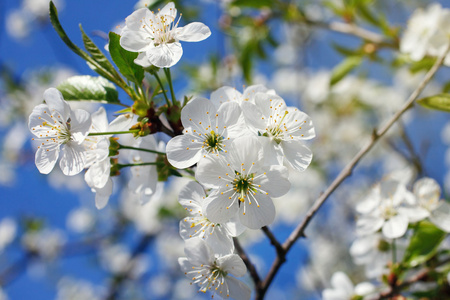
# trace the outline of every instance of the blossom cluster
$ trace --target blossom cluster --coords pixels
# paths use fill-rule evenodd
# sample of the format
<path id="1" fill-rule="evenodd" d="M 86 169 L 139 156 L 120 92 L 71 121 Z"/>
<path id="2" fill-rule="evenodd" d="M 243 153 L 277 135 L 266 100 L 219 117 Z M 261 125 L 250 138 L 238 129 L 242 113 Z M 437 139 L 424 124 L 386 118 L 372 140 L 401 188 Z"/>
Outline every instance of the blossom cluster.
<path id="1" fill-rule="evenodd" d="M 211 93 L 211 100 L 203 98 L 196 98 L 188 102 L 181 112 L 181 120 L 184 128 L 183 135 L 177 136 L 168 142 L 166 150 L 169 162 L 176 168 L 185 168 L 198 164 L 194 175 L 198 183 L 192 181 L 180 192 L 179 203 L 191 214 L 180 222 L 180 234 L 186 241 L 186 258 L 180 259 L 180 265 L 187 270 L 186 263 L 207 266 L 201 279 L 197 276 L 192 277 L 193 282 L 201 285 L 201 292 L 216 286 L 219 281 L 210 276 L 223 278 L 230 288 L 238 283 L 229 283 L 227 264 L 240 259 L 238 256 L 232 261 L 225 260 L 226 255 L 234 252 L 233 238 L 242 233 L 246 228 L 257 229 L 272 223 L 275 217 L 275 209 L 272 198 L 280 197 L 288 192 L 291 185 L 288 178 L 288 169 L 285 165 L 297 171 L 304 171 L 311 162 L 312 154 L 303 141 L 313 138 L 315 134 L 311 119 L 307 115 L 296 108 L 287 106 L 283 99 L 262 85 L 248 86 L 242 93 L 231 87 L 223 87 Z M 215 255 L 203 255 L 202 260 L 190 249 L 194 246 L 202 249 L 206 247 Z M 251 296 L 246 288 L 241 288 L 238 299 L 247 299 Z M 221 296 L 225 296 L 221 289 L 216 289 Z M 186 276 L 192 276 L 192 271 L 186 271 Z M 233 296 L 228 290 L 226 296 Z M 201 244 L 202 238 L 207 246 Z M 194 238 L 198 242 L 189 242 Z M 219 260 L 224 266 L 218 265 Z"/>

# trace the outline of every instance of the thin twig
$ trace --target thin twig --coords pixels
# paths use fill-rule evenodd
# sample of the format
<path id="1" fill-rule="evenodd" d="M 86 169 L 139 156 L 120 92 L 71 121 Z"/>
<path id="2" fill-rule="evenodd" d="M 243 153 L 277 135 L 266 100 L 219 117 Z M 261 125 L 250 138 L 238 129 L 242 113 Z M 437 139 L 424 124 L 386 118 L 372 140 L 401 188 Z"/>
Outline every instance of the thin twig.
<path id="1" fill-rule="evenodd" d="M 285 256 L 285 252 L 282 246 L 278 241 L 271 231 L 269 229 L 267 226 L 265 226 L 261 228 L 261 229 L 269 239 L 271 243 L 276 249 L 278 256 L 284 257 Z"/>
<path id="2" fill-rule="evenodd" d="M 287 254 L 290 249 L 300 237 L 304 236 L 304 231 L 312 219 L 320 208 L 328 198 L 340 185 L 345 179 L 351 175 L 354 169 L 359 162 L 373 147 L 376 143 L 410 107 L 411 108 L 414 102 L 438 70 L 450 49 L 450 43 L 446 50 L 437 60 L 433 66 L 428 72 L 418 87 L 410 96 L 401 109 L 379 130 L 374 130 L 371 139 L 355 156 L 345 167 L 326 190 L 315 202 L 306 215 L 304 219 L 296 228 L 286 240 L 283 244 L 283 248 Z M 277 256 L 270 270 L 262 284 L 262 293 L 255 299 L 263 299 L 265 291 L 266 291 L 284 261 L 281 257 Z"/>

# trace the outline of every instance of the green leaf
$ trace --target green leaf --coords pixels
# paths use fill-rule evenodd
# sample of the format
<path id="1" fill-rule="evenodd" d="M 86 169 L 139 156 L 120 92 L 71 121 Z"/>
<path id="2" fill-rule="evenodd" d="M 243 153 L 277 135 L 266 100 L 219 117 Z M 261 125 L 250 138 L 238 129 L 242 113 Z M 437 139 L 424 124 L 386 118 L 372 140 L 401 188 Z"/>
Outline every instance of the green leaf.
<path id="1" fill-rule="evenodd" d="M 410 70 L 412 73 L 416 73 L 422 71 L 429 71 L 435 63 L 436 62 L 436 58 L 430 57 L 426 57 L 421 60 L 416 62 L 412 62 L 410 66 Z"/>
<path id="2" fill-rule="evenodd" d="M 114 75 L 118 75 L 114 67 L 107 58 L 91 39 L 87 36 L 83 29 L 81 23 L 79 26 L 82 34 L 82 37 L 85 48 L 91 55 L 92 59 L 105 69 L 109 71 L 110 73 Z"/>
<path id="3" fill-rule="evenodd" d="M 445 232 L 441 230 L 431 223 L 427 221 L 421 221 L 415 229 L 415 232 L 411 238 L 409 246 L 406 250 L 403 262 L 410 266 L 410 267 L 414 267 L 420 264 L 425 262 L 429 259 L 435 255 L 441 242 L 445 238 L 446 234 Z"/>
<path id="4" fill-rule="evenodd" d="M 273 1 L 271 0 L 234 0 L 231 4 L 231 5 L 236 6 L 243 7 L 260 8 L 265 7 L 269 7 L 273 6 Z"/>
<path id="5" fill-rule="evenodd" d="M 89 55 L 73 43 L 69 38 L 62 27 L 59 21 L 57 9 L 52 1 L 50 1 L 49 8 L 50 20 L 55 30 L 60 37 L 67 46 L 74 52 L 86 60 L 89 60 Z"/>
<path id="6" fill-rule="evenodd" d="M 333 69 L 330 81 L 330 86 L 334 85 L 344 78 L 345 76 L 362 63 L 363 58 L 359 56 L 351 56 L 349 57 L 348 57 Z"/>
<path id="7" fill-rule="evenodd" d="M 50 19 L 53 26 L 55 30 L 66 45 L 75 53 L 81 57 L 86 60 L 90 68 L 100 75 L 107 79 L 117 83 L 116 80 L 109 70 L 105 68 L 96 61 L 87 53 L 74 44 L 69 38 L 62 27 L 59 21 L 58 16 L 57 10 L 55 6 L 51 0 L 49 5 L 50 13 Z"/>
<path id="8" fill-rule="evenodd" d="M 70 101 L 94 101 L 104 103 L 118 104 L 120 102 L 118 98 L 118 93 L 113 84 L 101 77 L 94 77 L 85 75 L 87 76 L 74 76 L 61 83 L 57 88 L 62 94 L 65 100 Z"/>
<path id="9" fill-rule="evenodd" d="M 144 77 L 144 68 L 134 63 L 134 59 L 136 59 L 139 53 L 128 51 L 122 48 L 120 44 L 120 35 L 110 31 L 109 36 L 109 50 L 112 58 L 122 75 L 126 77 L 129 80 L 140 85 Z"/>
<path id="10" fill-rule="evenodd" d="M 426 108 L 431 109 L 438 110 L 446 112 L 450 112 L 450 96 L 449 92 L 444 94 L 440 94 L 428 97 L 427 97 L 417 100 L 417 103 Z"/>

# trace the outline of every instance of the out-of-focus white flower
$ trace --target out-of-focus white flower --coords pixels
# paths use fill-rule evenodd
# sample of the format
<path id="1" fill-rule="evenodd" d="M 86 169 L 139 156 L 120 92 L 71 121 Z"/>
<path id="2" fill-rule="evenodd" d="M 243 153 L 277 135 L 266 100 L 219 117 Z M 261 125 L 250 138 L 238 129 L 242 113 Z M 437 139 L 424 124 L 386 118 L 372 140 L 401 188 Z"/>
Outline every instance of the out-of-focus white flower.
<path id="1" fill-rule="evenodd" d="M 85 233 L 92 229 L 95 223 L 95 217 L 93 213 L 89 209 L 85 208 L 77 208 L 79 209 L 72 210 L 69 214 L 67 218 L 67 227 L 71 230 L 77 233 Z"/>
<path id="2" fill-rule="evenodd" d="M 199 238 L 193 238 L 185 242 L 185 251 L 186 257 L 180 257 L 178 261 L 186 276 L 195 284 L 200 286 L 199 291 L 205 293 L 209 291 L 223 299 L 232 298 L 240 300 L 250 299 L 251 291 L 249 287 L 240 281 L 231 276 L 241 277 L 246 274 L 247 269 L 241 258 L 236 254 L 230 253 L 226 255 L 215 255 L 205 242 Z"/>
<path id="3" fill-rule="evenodd" d="M 89 282 L 82 280 L 75 279 L 68 277 L 64 277 L 58 281 L 57 287 L 57 291 L 56 300 L 83 300 L 88 299 L 93 300 L 97 300 L 101 299 L 98 292 L 97 292 L 95 287 Z"/>
<path id="4" fill-rule="evenodd" d="M 395 180 L 387 179 L 382 181 L 374 187 L 364 201 L 357 205 L 357 211 L 362 214 L 357 223 L 357 230 L 360 235 L 365 235 L 374 233 L 381 229 L 384 236 L 391 239 L 402 237 L 406 233 L 408 226 L 408 217 L 400 207 L 407 202 L 411 203 L 414 201 L 411 193 L 407 191 L 405 185 Z"/>
<path id="5" fill-rule="evenodd" d="M 31 24 L 32 19 L 30 17 L 27 13 L 21 10 L 14 10 L 7 15 L 6 20 L 6 29 L 9 34 L 13 37 L 17 39 L 22 39 L 28 36 L 30 32 Z"/>
<path id="6" fill-rule="evenodd" d="M 29 118 L 29 128 L 31 132 L 40 143 L 36 152 L 35 162 L 37 167 L 41 173 L 46 174 L 51 172 L 59 156 L 60 148 L 62 149 L 62 155 L 60 161 L 60 167 L 65 175 L 76 175 L 82 171 L 86 162 L 86 155 L 84 147 L 81 145 L 88 133 L 91 122 L 90 114 L 83 110 L 78 109 L 73 111 L 58 90 L 54 88 L 50 88 L 44 92 L 44 99 L 47 104 L 41 104 L 35 107 Z"/>
<path id="7" fill-rule="evenodd" d="M 446 232 L 450 232 L 450 204 L 444 200 L 440 201 L 441 189 L 438 183 L 433 178 L 422 178 L 415 183 L 413 189 L 416 201 L 412 204 L 402 209 L 404 213 L 408 216 L 410 222 L 414 223 L 427 218 L 438 227 Z"/>
<path id="8" fill-rule="evenodd" d="M 171 67 L 179 61 L 183 53 L 182 47 L 179 41 L 196 42 L 201 41 L 210 36 L 211 32 L 207 26 L 199 22 L 194 22 L 189 24 L 184 27 L 178 27 L 179 19 L 176 20 L 177 11 L 173 2 L 170 2 L 156 14 L 145 8 L 138 9 L 126 18 L 126 26 L 124 27 L 120 41 L 121 46 L 125 49 L 132 52 L 138 52 L 139 54 L 134 63 L 147 67 L 151 65 L 162 68 L 167 67 Z"/>
<path id="9" fill-rule="evenodd" d="M 336 272 L 331 279 L 331 284 L 332 288 L 324 290 L 322 294 L 323 300 L 347 300 L 354 299 L 358 296 L 362 297 L 362 300 L 369 299 L 377 296 L 376 290 L 374 285 L 370 283 L 366 282 L 362 282 L 355 286 L 353 284 L 345 273 L 341 272 Z"/>
<path id="10" fill-rule="evenodd" d="M 26 248 L 30 251 L 36 252 L 41 256 L 46 259 L 52 259 L 58 254 L 62 247 L 66 242 L 66 237 L 62 231 L 54 229 L 43 229 L 43 230 L 27 232 L 22 238 L 22 242 Z"/>
<path id="11" fill-rule="evenodd" d="M 415 11 L 409 20 L 407 28 L 400 42 L 400 51 L 410 55 L 411 59 L 415 61 L 419 61 L 427 55 L 436 56 L 441 55 L 445 50 L 449 44 L 450 26 L 450 10 L 442 7 L 439 3 L 433 3 L 425 9 L 420 8 Z M 447 55 L 444 63 L 450 66 L 450 55 Z"/>
<path id="12" fill-rule="evenodd" d="M 244 226 L 253 229 L 258 229 L 271 223 L 275 216 L 275 208 L 271 197 L 279 197 L 287 193 L 290 187 L 287 168 L 280 166 L 263 166 L 264 153 L 261 144 L 256 137 L 241 137 L 234 140 L 230 146 L 227 157 L 220 157 L 208 156 L 199 162 L 195 178 L 206 187 L 214 189 L 207 198 L 203 208 L 208 219 L 216 223 L 225 223 L 238 213 L 239 219 Z"/>
<path id="13" fill-rule="evenodd" d="M 24 0 L 22 4 L 24 10 L 30 13 L 39 19 L 43 19 L 48 18 L 49 4 L 50 0 Z M 61 10 L 64 4 L 64 0 L 51 0 L 54 2 L 55 6 L 57 6 L 59 11 Z"/>
<path id="14" fill-rule="evenodd" d="M 15 221 L 11 218 L 4 218 L 0 223 L 0 252 L 2 252 L 5 248 L 7 246 L 13 241 L 16 235 L 17 227 L 17 225 Z"/>
<path id="15" fill-rule="evenodd" d="M 330 81 L 331 75 L 329 71 L 322 70 L 314 74 L 306 80 L 304 89 L 303 94 L 304 99 L 315 104 L 321 103 L 326 100 L 330 92 Z"/>
<path id="16" fill-rule="evenodd" d="M 132 278 L 136 278 L 146 271 L 148 266 L 148 261 L 146 257 L 142 254 L 132 257 L 128 249 L 123 245 L 118 244 L 116 245 L 109 245 L 104 248 L 100 253 L 100 257 L 104 267 L 111 272 L 115 274 L 126 274 Z"/>

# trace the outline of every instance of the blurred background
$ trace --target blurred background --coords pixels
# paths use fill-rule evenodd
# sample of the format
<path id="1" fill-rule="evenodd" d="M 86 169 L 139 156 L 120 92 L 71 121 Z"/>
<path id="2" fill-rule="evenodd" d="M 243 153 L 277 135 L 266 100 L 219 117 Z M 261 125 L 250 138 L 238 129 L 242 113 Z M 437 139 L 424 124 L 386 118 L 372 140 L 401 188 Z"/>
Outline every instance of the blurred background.
<path id="1" fill-rule="evenodd" d="M 127 172 L 115 179 L 115 190 L 106 209 L 96 210 L 94 202 L 95 196 L 84 181 L 83 174 L 66 178 L 57 167 L 48 175 L 40 174 L 34 164 L 34 151 L 27 124 L 32 108 L 42 102 L 43 92 L 74 75 L 94 75 L 93 71 L 61 41 L 48 20 L 48 0 L 0 0 L 0 299 L 207 299 L 209 295 L 199 294 L 179 270 L 177 258 L 183 255 L 183 242 L 178 232 L 179 220 L 185 217 L 183 208 L 177 202 L 178 191 L 189 179 L 179 177 L 159 184 L 158 191 L 146 205 L 138 206 L 127 188 Z M 317 136 L 309 145 L 314 154 L 313 164 L 303 173 L 291 172 L 292 189 L 287 195 L 275 200 L 277 211 L 276 221 L 270 227 L 280 242 L 285 240 L 313 202 L 370 137 L 372 131 L 395 112 L 417 86 L 431 62 L 412 63 L 398 52 L 398 40 L 414 10 L 432 3 L 424 0 L 334 1 L 251 1 L 208 0 L 192 1 L 177 0 L 176 7 L 183 14 L 180 25 L 199 20 L 211 28 L 212 35 L 201 43 L 183 43 L 184 56 L 172 70 L 177 97 L 192 96 L 207 96 L 218 87 L 229 85 L 240 91 L 250 84 L 263 84 L 312 117 Z M 450 126 L 448 114 L 415 106 L 361 163 L 354 174 L 333 194 L 306 231 L 307 236 L 293 247 L 268 292 L 267 299 L 320 299 L 320 291 L 328 285 L 332 273 L 345 270 L 356 283 L 364 278 L 364 268 L 354 264 L 348 250 L 355 236 L 355 203 L 364 198 L 371 186 L 387 175 L 405 179 L 427 176 L 438 180 L 446 197 L 450 186 Z M 60 0 L 54 2 L 58 9 L 60 22 L 73 42 L 81 47 L 82 41 L 79 24 L 101 50 L 106 45 L 109 30 L 119 32 L 126 17 L 144 5 L 157 8 L 165 5 L 166 1 Z M 240 239 L 246 251 L 262 276 L 267 273 L 275 256 L 275 250 L 260 231 L 247 230 Z M 394 43 L 375 43 L 352 34 L 335 32 L 327 26 L 333 22 L 358 25 Z M 444 67 L 423 94 L 432 95 L 448 88 L 449 70 Z M 100 106 L 94 103 L 70 103 L 93 113 Z M 107 106 L 110 121 L 121 107 Z M 124 92 L 118 97 L 129 106 Z M 441 0 L 440 5 L 449 8 L 448 1 Z M 159 140 L 167 141 L 169 137 L 160 135 Z M 243 279 L 251 286 L 251 277 Z"/>

